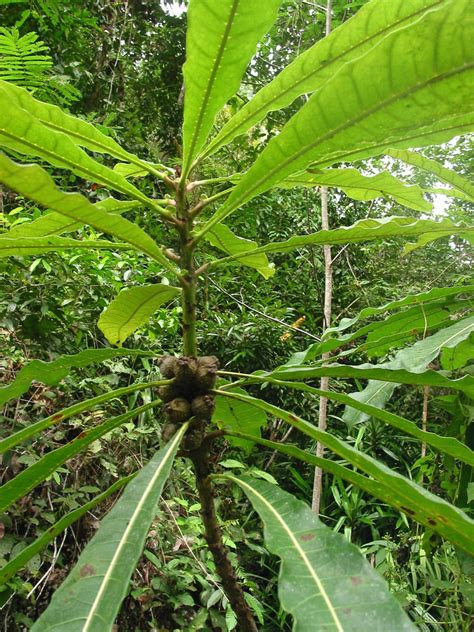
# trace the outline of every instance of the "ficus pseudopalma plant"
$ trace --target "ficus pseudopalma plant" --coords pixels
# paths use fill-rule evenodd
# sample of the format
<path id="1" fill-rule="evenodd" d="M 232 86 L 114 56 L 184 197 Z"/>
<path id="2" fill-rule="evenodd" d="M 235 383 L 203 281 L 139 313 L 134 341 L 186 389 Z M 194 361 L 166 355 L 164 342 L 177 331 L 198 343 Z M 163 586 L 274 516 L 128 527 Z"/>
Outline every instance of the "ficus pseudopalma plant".
<path id="1" fill-rule="evenodd" d="M 31 255 L 70 249 L 135 250 L 175 280 L 173 285 L 154 284 L 125 287 L 100 316 L 99 325 L 111 346 L 24 366 L 12 383 L 0 389 L 0 404 L 25 392 L 33 380 L 55 385 L 69 370 L 123 355 L 153 355 L 121 346 L 128 336 L 147 321 L 158 307 L 179 296 L 182 303 L 182 353 L 178 358 L 167 354 L 159 360 L 162 378 L 125 387 L 76 404 L 28 426 L 0 442 L 0 452 L 8 451 L 53 425 L 114 398 L 153 387 L 156 399 L 83 431 L 75 440 L 51 451 L 0 488 L 0 513 L 36 487 L 42 480 L 97 439 L 149 409 L 165 406 L 161 450 L 130 480 L 122 480 L 83 507 L 72 512 L 0 569 L 0 582 L 9 580 L 36 552 L 91 507 L 123 485 L 125 490 L 32 630 L 111 631 L 156 512 L 157 502 L 176 457 L 192 460 L 207 541 L 241 630 L 257 630 L 254 618 L 228 558 L 216 515 L 214 496 L 223 485 L 239 485 L 264 523 L 267 547 L 281 559 L 279 594 L 283 609 L 292 614 L 294 630 L 411 630 L 414 626 L 382 581 L 354 546 L 320 522 L 305 504 L 268 482 L 250 476 L 213 475 L 209 459 L 216 435 L 238 444 L 259 443 L 326 470 L 384 501 L 469 553 L 474 553 L 474 524 L 465 513 L 327 431 L 244 391 L 247 384 L 266 383 L 317 394 L 346 405 L 347 417 L 375 417 L 471 468 L 474 464 L 474 452 L 460 440 L 420 430 L 415 423 L 382 408 L 398 383 L 451 388 L 468 398 L 474 395 L 474 377 L 451 374 L 465 365 L 474 318 L 467 313 L 473 286 L 439 288 L 364 311 L 326 332 L 323 339 L 277 370 L 245 375 L 220 372 L 217 357 L 198 357 L 196 300 L 201 277 L 231 263 L 256 268 L 265 279 L 275 272 L 266 255 L 292 252 L 307 245 L 342 244 L 399 237 L 417 238 L 416 246 L 451 234 L 472 240 L 473 229 L 463 224 L 408 217 L 362 220 L 352 226 L 291 237 L 286 241 L 259 245 L 234 234 L 226 222 L 254 197 L 275 187 L 336 187 L 362 201 L 385 195 L 410 208 L 427 213 L 431 209 L 418 186 L 408 186 L 385 172 L 369 177 L 354 168 L 336 165 L 385 154 L 434 173 L 453 197 L 474 200 L 474 187 L 467 179 L 408 149 L 446 142 L 473 127 L 474 4 L 469 0 L 371 0 L 351 19 L 293 61 L 218 130 L 215 117 L 237 90 L 258 43 L 276 20 L 280 0 L 190 0 L 188 23 L 182 165 L 178 171 L 135 156 L 90 124 L 38 100 L 21 87 L 0 81 L 0 182 L 48 210 L 43 216 L 0 235 L 1 256 Z M 199 177 L 205 160 L 262 121 L 269 112 L 286 107 L 302 94 L 309 95 L 304 104 L 267 145 L 247 172 L 207 180 Z M 259 429 L 266 414 L 277 416 L 335 454 L 339 460 L 322 459 L 290 445 L 260 439 Z M 47 170 L 48 165 L 109 188 L 109 198 L 92 204 L 83 194 L 61 192 Z M 132 209 L 143 209 L 175 231 L 180 248 L 158 243 L 125 214 Z M 365 391 L 352 395 L 313 388 L 311 381 L 322 376 L 369 380 Z M 351 365 L 347 355 L 362 350 L 375 359 L 419 333 L 420 339 L 381 364 Z M 161 198 L 147 197 L 129 178 L 140 175 L 153 179 Z M 67 236 L 87 224 L 104 235 L 94 240 Z M 357 322 L 379 313 L 387 316 L 360 327 Z M 205 252 L 208 243 L 225 254 L 220 259 Z M 428 368 L 438 356 L 443 372 Z M 331 363 L 320 361 L 326 351 L 333 351 Z"/>

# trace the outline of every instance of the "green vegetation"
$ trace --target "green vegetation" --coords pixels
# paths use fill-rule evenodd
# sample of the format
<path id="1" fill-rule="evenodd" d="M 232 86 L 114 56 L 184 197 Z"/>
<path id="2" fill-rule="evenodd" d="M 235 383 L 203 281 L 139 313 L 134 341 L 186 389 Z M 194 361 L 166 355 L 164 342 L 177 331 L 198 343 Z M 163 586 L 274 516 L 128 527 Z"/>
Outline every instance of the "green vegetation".
<path id="1" fill-rule="evenodd" d="M 469 630 L 474 609 L 474 480 L 472 260 L 474 186 L 469 178 L 471 155 L 474 11 L 470 0 L 332 0 L 325 6 L 291 0 L 236 0 L 147 3 L 40 0 L 0 4 L 0 198 L 3 211 L 0 238 L 0 405 L 0 619 L 8 630 L 87 632 L 163 630 L 178 631 Z"/>

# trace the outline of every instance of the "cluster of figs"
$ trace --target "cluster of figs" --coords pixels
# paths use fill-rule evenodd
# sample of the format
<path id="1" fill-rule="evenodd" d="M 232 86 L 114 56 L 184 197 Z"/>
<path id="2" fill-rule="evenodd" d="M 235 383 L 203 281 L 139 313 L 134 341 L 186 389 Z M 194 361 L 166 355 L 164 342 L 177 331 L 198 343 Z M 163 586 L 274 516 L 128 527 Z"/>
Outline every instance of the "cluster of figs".
<path id="1" fill-rule="evenodd" d="M 164 378 L 174 380 L 171 384 L 159 387 L 158 394 L 164 403 L 163 410 L 166 422 L 162 430 L 162 437 L 165 442 L 169 441 L 178 429 L 180 425 L 189 419 L 193 418 L 182 445 L 184 450 L 194 450 L 200 446 L 204 435 L 206 426 L 212 416 L 215 406 L 214 397 L 211 392 L 215 384 L 219 362 L 215 356 L 192 357 L 188 356 L 177 357 L 168 355 L 164 355 L 159 359 L 158 364 L 161 374 Z"/>

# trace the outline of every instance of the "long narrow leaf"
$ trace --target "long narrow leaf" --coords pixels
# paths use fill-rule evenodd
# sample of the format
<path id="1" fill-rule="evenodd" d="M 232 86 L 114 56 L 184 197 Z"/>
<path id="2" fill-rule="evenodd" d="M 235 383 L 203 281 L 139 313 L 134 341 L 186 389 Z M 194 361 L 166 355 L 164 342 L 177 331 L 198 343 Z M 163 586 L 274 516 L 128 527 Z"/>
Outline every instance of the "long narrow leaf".
<path id="1" fill-rule="evenodd" d="M 133 474 L 117 481 L 105 491 L 83 505 L 65 515 L 58 521 L 50 527 L 40 536 L 34 541 L 23 549 L 12 559 L 0 569 L 0 586 L 14 576 L 16 572 L 25 566 L 27 562 L 72 524 L 78 520 L 85 514 L 91 510 L 112 494 L 128 483 L 136 475 Z"/>
<path id="2" fill-rule="evenodd" d="M 55 212 L 51 212 L 40 217 L 33 221 L 16 225 L 4 233 L 0 234 L 0 240 L 4 239 L 19 238 L 34 238 L 60 235 L 69 232 L 73 232 L 84 225 L 68 217 Z M 127 211 L 140 206 L 139 201 L 120 201 L 110 197 L 98 202 L 94 203 L 93 207 L 98 210 L 114 214 L 114 213 L 121 214 Z"/>
<path id="3" fill-rule="evenodd" d="M 293 632 L 311 632 L 315 630 L 332 629 L 342 632 L 349 631 L 355 632 L 367 626 L 367 621 L 376 619 L 379 630 L 415 631 L 416 627 L 409 619 L 379 573 L 373 568 L 354 545 L 322 523 L 306 504 L 273 484 L 247 476 L 237 477 L 226 475 L 225 479 L 232 481 L 241 487 L 264 523 L 265 542 L 270 551 L 281 558 L 279 581 L 279 596 L 282 607 L 293 616 Z"/>
<path id="4" fill-rule="evenodd" d="M 32 632 L 49 632 L 55 630 L 67 630 L 71 632 L 103 632 L 111 629 L 129 586 L 129 581 L 143 548 L 144 542 L 156 513 L 156 508 L 181 440 L 187 428 L 185 423 L 169 443 L 155 455 L 128 486 L 122 496 L 103 521 L 97 533 L 86 547 L 73 570 L 55 593 L 49 606 L 32 628 Z"/>
<path id="5" fill-rule="evenodd" d="M 313 367 L 304 365 L 292 367 L 282 367 L 274 371 L 260 374 L 261 378 L 267 376 L 287 381 L 315 379 L 320 377 L 353 378 L 361 380 L 372 379 L 400 384 L 431 386 L 439 388 L 458 390 L 465 393 L 469 398 L 474 398 L 474 377 L 469 374 L 457 379 L 450 379 L 441 373 L 430 369 L 423 369 L 418 372 L 407 369 L 386 368 L 382 365 L 362 364 L 355 366 L 334 363 L 329 365 Z"/>
<path id="6" fill-rule="evenodd" d="M 428 158 L 418 153 L 406 150 L 389 150 L 385 153 L 392 157 L 414 166 L 418 167 L 435 175 L 440 180 L 452 186 L 464 196 L 464 199 L 474 202 L 474 184 L 462 176 L 434 160 Z"/>
<path id="7" fill-rule="evenodd" d="M 439 238 L 455 234 L 464 235 L 474 235 L 474 228 L 463 223 L 457 224 L 447 219 L 438 222 L 431 220 L 415 219 L 408 217 L 391 217 L 380 219 L 363 219 L 348 227 L 342 227 L 331 230 L 322 230 L 312 234 L 294 236 L 285 241 L 271 243 L 250 251 L 236 254 L 211 263 L 209 267 L 215 267 L 225 262 L 263 253 L 276 253 L 289 252 L 295 249 L 313 245 L 333 245 L 399 237 L 417 237 L 426 233 L 434 234 Z"/>
<path id="8" fill-rule="evenodd" d="M 453 437 L 445 437 L 420 429 L 415 423 L 395 414 L 363 402 L 360 402 L 355 398 L 339 392 L 323 390 L 298 382 L 281 380 L 267 376 L 257 379 L 261 382 L 266 382 L 279 386 L 307 392 L 336 401 L 364 412 L 368 417 L 372 416 L 424 442 L 440 451 L 468 464 L 474 467 L 474 451 Z"/>
<path id="9" fill-rule="evenodd" d="M 106 185 L 111 188 L 148 206 L 153 206 L 153 202 L 131 184 L 122 176 L 95 160 L 71 141 L 69 137 L 64 134 L 49 129 L 13 101 L 8 92 L 0 84 L 0 109 L 2 113 L 0 128 L 0 145 L 14 150 L 28 156 L 36 156 L 57 167 L 69 169 L 81 178 Z"/>
<path id="10" fill-rule="evenodd" d="M 429 492 L 370 456 L 359 451 L 345 442 L 313 425 L 299 417 L 282 409 L 257 398 L 236 393 L 229 393 L 225 391 L 215 391 L 218 395 L 237 399 L 248 402 L 287 422 L 305 434 L 318 441 L 362 471 L 392 489 L 393 493 L 393 502 L 413 519 L 438 533 L 472 555 L 474 551 L 474 521 L 456 507 Z"/>
<path id="11" fill-rule="evenodd" d="M 317 168 L 377 155 L 389 148 L 417 147 L 444 142 L 472 128 L 474 120 L 471 96 L 474 73 L 474 53 L 472 47 L 474 9 L 470 0 L 446 0 L 431 7 L 412 24 L 395 28 L 365 53 L 342 66 L 307 102 L 270 142 L 235 188 L 223 206 L 208 223 L 209 229 L 252 198 L 268 190 L 292 174 L 307 168 L 309 164 Z M 413 47 L 413 41 L 423 41 L 423 46 Z"/>
<path id="12" fill-rule="evenodd" d="M 188 12 L 187 50 L 187 59 L 183 69 L 185 84 L 185 96 L 183 138 L 183 173 L 187 174 L 195 157 L 202 148 L 211 129 L 216 114 L 237 91 L 246 68 L 256 50 L 257 43 L 270 27 L 275 20 L 281 0 L 267 0 L 260 4 L 256 12 L 254 0 L 220 0 L 216 3 L 211 0 L 191 0 Z"/>
<path id="13" fill-rule="evenodd" d="M 409 347 L 403 349 L 395 354 L 394 358 L 388 362 L 382 363 L 379 367 L 387 369 L 406 369 L 412 372 L 422 371 L 438 356 L 443 348 L 452 348 L 469 337 L 474 330 L 474 315 L 460 320 L 448 327 L 444 328 Z M 377 407 L 383 408 L 393 393 L 395 387 L 394 383 L 383 382 L 376 380 L 371 380 L 363 391 L 351 393 L 351 397 L 360 402 L 371 404 Z M 358 412 L 351 408 L 347 408 L 343 416 L 344 420 L 350 427 L 369 418 L 367 414 Z"/>
<path id="14" fill-rule="evenodd" d="M 264 118 L 267 113 L 286 107 L 300 95 L 314 92 L 335 76 L 342 66 L 361 56 L 392 32 L 416 22 L 429 10 L 441 4 L 441 0 L 391 0 L 387 3 L 383 0 L 373 0 L 359 9 L 354 17 L 347 21 L 298 57 L 265 86 L 228 121 L 206 148 L 204 156 L 210 155 L 239 135 L 244 133 Z"/>
<path id="15" fill-rule="evenodd" d="M 57 188 L 53 180 L 44 169 L 37 165 L 23 165 L 17 164 L 0 152 L 0 181 L 15 191 L 29 198 L 43 206 L 54 210 L 62 215 L 91 226 L 126 242 L 168 267 L 169 263 L 154 240 L 137 225 L 116 214 L 109 214 L 90 203 L 85 197 L 78 193 L 65 193 Z"/>
<path id="16" fill-rule="evenodd" d="M 0 257 L 21 256 L 25 256 L 70 250 L 130 250 L 136 247 L 130 244 L 103 240 L 79 240 L 62 237 L 50 236 L 52 237 L 20 238 L 0 239 Z"/>
<path id="17" fill-rule="evenodd" d="M 130 356 L 153 357 L 153 353 L 139 350 L 102 348 L 103 349 L 87 349 L 72 355 L 61 356 L 50 362 L 39 360 L 33 360 L 24 366 L 17 374 L 11 383 L 0 388 L 0 406 L 11 399 L 19 397 L 28 390 L 34 380 L 49 386 L 55 386 L 69 373 L 71 368 L 81 368 L 120 356 Z"/>
<path id="18" fill-rule="evenodd" d="M 155 388 L 170 383 L 169 379 L 160 381 L 139 383 L 117 389 L 80 402 L 59 411 L 43 419 L 31 424 L 1 440 L 0 441 L 0 454 L 33 437 L 44 430 L 73 416 L 81 413 L 103 403 L 130 393 L 150 388 Z"/>
<path id="19" fill-rule="evenodd" d="M 28 112 L 41 123 L 53 130 L 64 133 L 76 144 L 97 153 L 106 153 L 120 160 L 131 162 L 156 174 L 156 169 L 124 149 L 115 141 L 88 122 L 66 113 L 57 106 L 42 102 L 36 99 L 26 90 L 11 83 L 0 81 L 0 85 L 14 103 Z"/>
<path id="20" fill-rule="evenodd" d="M 315 170 L 315 172 L 304 172 L 290 177 L 278 184 L 278 188 L 291 188 L 297 186 L 309 187 L 322 186 L 341 188 L 347 196 L 357 200 L 368 201 L 379 197 L 392 198 L 400 204 L 418 211 L 430 211 L 433 207 L 423 196 L 423 191 L 418 185 L 407 185 L 402 182 L 387 172 L 369 176 L 361 174 L 358 170 L 351 168 L 346 169 Z"/>
<path id="21" fill-rule="evenodd" d="M 83 450 L 87 446 L 107 433 L 146 411 L 160 404 L 160 400 L 155 400 L 131 411 L 110 419 L 87 431 L 83 431 L 78 437 L 65 445 L 50 452 L 0 487 L 0 513 L 17 500 L 22 497 L 33 489 L 56 470 L 61 465 Z"/>

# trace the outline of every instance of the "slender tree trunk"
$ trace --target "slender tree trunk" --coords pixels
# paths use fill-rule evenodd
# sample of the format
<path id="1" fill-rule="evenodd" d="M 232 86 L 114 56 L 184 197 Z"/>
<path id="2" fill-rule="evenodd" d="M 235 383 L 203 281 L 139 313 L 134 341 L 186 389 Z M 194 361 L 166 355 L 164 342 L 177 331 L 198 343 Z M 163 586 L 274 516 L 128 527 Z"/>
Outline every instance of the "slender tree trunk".
<path id="1" fill-rule="evenodd" d="M 324 300 L 324 316 L 323 331 L 330 326 L 332 311 L 333 279 L 332 268 L 332 252 L 330 246 L 324 245 L 324 256 L 325 281 Z M 319 515 L 321 501 L 322 487 L 322 468 L 316 467 L 314 473 L 312 504 L 312 510 Z M 321 208 L 322 230 L 329 230 L 328 209 L 328 191 L 327 187 L 321 187 Z M 318 427 L 322 430 L 326 430 L 327 426 L 327 398 L 320 397 Z M 330 33 L 332 24 L 332 0 L 327 0 L 326 11 L 326 36 Z M 316 448 L 316 455 L 323 458 L 324 452 L 324 446 L 318 441 Z M 327 390 L 329 381 L 328 377 L 322 377 L 320 383 L 320 390 Z M 329 358 L 329 353 L 322 354 L 323 362 Z"/>
<path id="2" fill-rule="evenodd" d="M 429 395 L 430 389 L 428 385 L 425 385 L 423 391 L 423 401 L 422 424 L 422 430 L 426 432 L 428 427 L 428 407 Z M 423 441 L 421 445 L 421 456 L 422 458 L 426 456 L 426 452 L 427 448 L 426 442 Z"/>

